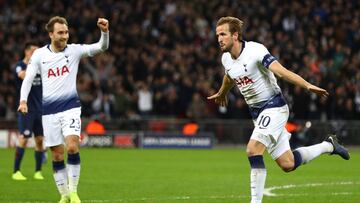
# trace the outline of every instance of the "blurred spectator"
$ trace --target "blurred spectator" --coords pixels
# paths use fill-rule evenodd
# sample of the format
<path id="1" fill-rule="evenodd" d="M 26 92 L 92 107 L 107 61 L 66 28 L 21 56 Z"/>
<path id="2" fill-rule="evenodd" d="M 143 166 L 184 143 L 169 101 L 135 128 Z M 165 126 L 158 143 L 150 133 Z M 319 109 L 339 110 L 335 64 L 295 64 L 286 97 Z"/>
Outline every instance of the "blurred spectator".
<path id="1" fill-rule="evenodd" d="M 114 96 L 111 94 L 100 92 L 98 92 L 98 95 L 92 104 L 92 108 L 94 113 L 94 115 L 100 116 L 107 120 L 111 120 L 113 117 L 115 113 L 114 106 Z"/>
<path id="2" fill-rule="evenodd" d="M 6 98 L 6 104 L 7 102 L 6 110 L 6 114 L 5 119 L 8 120 L 12 120 L 16 119 L 17 113 L 16 115 L 16 110 L 13 109 L 17 109 L 17 108 L 16 104 L 14 100 L 15 98 L 12 96 L 8 95 Z"/>
<path id="3" fill-rule="evenodd" d="M 193 119 L 201 119 L 206 117 L 207 113 L 207 109 L 206 104 L 204 100 L 198 92 L 195 92 L 192 97 L 192 99 L 187 110 L 187 117 Z"/>
<path id="4" fill-rule="evenodd" d="M 352 99 L 351 98 L 347 98 L 345 101 L 345 106 L 343 108 L 343 119 L 348 120 L 354 120 L 356 117 L 356 112 L 352 109 L 354 109 L 354 104 Z"/>
<path id="5" fill-rule="evenodd" d="M 299 119 L 308 119 L 309 109 L 310 96 L 301 88 L 297 86 L 296 86 L 292 95 L 293 100 L 292 104 L 292 113 L 294 114 L 293 117 Z"/>
<path id="6" fill-rule="evenodd" d="M 139 83 L 138 88 L 137 96 L 138 100 L 137 105 L 138 103 L 138 109 L 141 116 L 145 117 L 150 115 L 153 109 L 153 96 L 149 89 L 148 85 L 144 83 Z"/>
<path id="7" fill-rule="evenodd" d="M 235 101 L 235 103 L 233 109 L 231 110 L 232 116 L 233 118 L 242 119 L 252 119 L 250 114 L 249 111 L 249 110 L 245 101 L 243 98 L 237 98 Z"/>
<path id="8" fill-rule="evenodd" d="M 131 104 L 131 96 L 125 90 L 121 83 L 117 83 L 115 87 L 114 100 L 114 106 L 115 116 L 118 118 L 122 118 L 126 117 L 127 113 L 132 109 Z"/>
<path id="9" fill-rule="evenodd" d="M 2 95 L 0 95 L 0 117 L 4 117 L 3 118 L 6 116 L 7 112 L 6 110 L 7 106 Z"/>

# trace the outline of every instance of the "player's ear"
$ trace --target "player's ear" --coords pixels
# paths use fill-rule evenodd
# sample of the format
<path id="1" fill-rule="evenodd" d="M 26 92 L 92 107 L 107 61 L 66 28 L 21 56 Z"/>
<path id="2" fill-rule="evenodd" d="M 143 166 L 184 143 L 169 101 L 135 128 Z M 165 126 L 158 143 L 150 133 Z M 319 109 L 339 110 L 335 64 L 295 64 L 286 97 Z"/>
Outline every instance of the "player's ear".
<path id="1" fill-rule="evenodd" d="M 233 40 L 237 40 L 238 38 L 239 33 L 237 32 L 235 32 L 232 34 Z"/>

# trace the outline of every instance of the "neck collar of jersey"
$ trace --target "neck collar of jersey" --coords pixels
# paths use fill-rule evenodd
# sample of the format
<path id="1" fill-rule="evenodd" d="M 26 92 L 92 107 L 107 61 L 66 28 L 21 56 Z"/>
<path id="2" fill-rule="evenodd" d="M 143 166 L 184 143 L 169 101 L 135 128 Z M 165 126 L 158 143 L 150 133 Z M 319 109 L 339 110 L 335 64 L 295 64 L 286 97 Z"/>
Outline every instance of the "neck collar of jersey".
<path id="1" fill-rule="evenodd" d="M 50 45 L 52 44 L 48 44 L 47 47 L 51 52 L 56 53 L 52 51 Z M 63 52 L 67 47 L 67 45 L 66 45 L 63 50 L 62 50 L 58 52 Z"/>
<path id="2" fill-rule="evenodd" d="M 245 47 L 245 41 L 243 40 L 241 40 L 242 46 L 239 56 L 239 58 L 242 53 Z"/>
<path id="3" fill-rule="evenodd" d="M 241 40 L 241 44 L 242 44 L 239 56 L 236 58 L 235 59 L 231 57 L 233 60 L 238 60 L 240 57 L 245 47 L 245 41 L 243 40 Z"/>

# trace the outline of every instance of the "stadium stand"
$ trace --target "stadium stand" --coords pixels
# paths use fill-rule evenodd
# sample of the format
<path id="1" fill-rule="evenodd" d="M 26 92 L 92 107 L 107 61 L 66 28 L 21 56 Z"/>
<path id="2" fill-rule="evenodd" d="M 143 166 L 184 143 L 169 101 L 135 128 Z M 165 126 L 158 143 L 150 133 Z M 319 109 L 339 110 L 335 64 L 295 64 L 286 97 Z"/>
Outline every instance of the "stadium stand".
<path id="1" fill-rule="evenodd" d="M 79 92 L 83 110 L 83 118 L 99 115 L 109 120 L 124 118 L 134 119 L 144 117 L 153 117 L 188 118 L 193 107 L 192 98 L 195 93 L 201 95 L 198 105 L 205 104 L 205 109 L 199 117 L 214 118 L 248 118 L 247 107 L 241 99 L 235 99 L 239 93 L 235 89 L 230 96 L 230 106 L 226 110 L 220 109 L 205 97 L 217 90 L 223 73 L 219 58 L 220 54 L 214 33 L 215 24 L 218 17 L 230 15 L 237 16 L 245 21 L 246 26 L 245 39 L 257 41 L 265 44 L 273 55 L 277 56 L 285 66 L 313 83 L 326 88 L 332 94 L 328 100 L 324 100 L 286 83 L 279 82 L 290 105 L 293 119 L 307 119 L 326 120 L 335 119 L 360 120 L 360 2 L 355 0 L 309 1 L 286 1 L 276 0 L 269 2 L 258 0 L 244 3 L 240 1 L 222 0 L 207 1 L 203 0 L 189 1 L 148 0 L 128 1 L 109 0 L 105 1 L 82 0 L 76 1 L 19 1 L 0 1 L 0 38 L 3 44 L 0 48 L 0 118 L 7 120 L 14 120 L 16 107 L 14 100 L 15 89 L 13 72 L 14 64 L 19 58 L 25 41 L 36 40 L 41 46 L 49 43 L 44 28 L 45 22 L 50 16 L 59 15 L 66 16 L 71 26 L 70 32 L 76 32 L 68 42 L 86 43 L 98 40 L 98 31 L 95 22 L 98 16 L 104 16 L 109 19 L 112 32 L 109 52 L 91 59 L 86 59 L 81 62 L 78 80 Z M 152 102 L 151 109 L 146 109 L 146 115 L 139 110 L 139 98 Z"/>

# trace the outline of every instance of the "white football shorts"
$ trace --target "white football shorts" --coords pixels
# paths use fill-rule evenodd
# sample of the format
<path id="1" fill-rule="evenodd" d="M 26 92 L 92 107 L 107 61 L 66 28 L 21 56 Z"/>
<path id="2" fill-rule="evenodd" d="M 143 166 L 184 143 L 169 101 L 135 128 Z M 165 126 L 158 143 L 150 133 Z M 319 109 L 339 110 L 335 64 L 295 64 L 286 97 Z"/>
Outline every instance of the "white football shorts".
<path id="1" fill-rule="evenodd" d="M 44 115 L 42 116 L 42 120 L 44 132 L 44 138 L 45 146 L 49 147 L 64 144 L 64 137 L 71 135 L 76 135 L 80 137 L 81 129 L 81 107 L 76 107 L 78 108 L 73 108 L 65 111 L 54 114 Z"/>
<path id="2" fill-rule="evenodd" d="M 275 161 L 278 158 L 285 152 L 290 149 L 289 141 L 291 134 L 286 130 L 285 126 L 287 122 L 289 115 L 289 109 L 287 105 L 283 105 L 285 106 L 272 108 L 264 109 L 260 114 L 254 123 L 255 127 L 251 136 L 250 139 L 256 140 L 260 142 L 266 146 L 268 152 Z"/>

